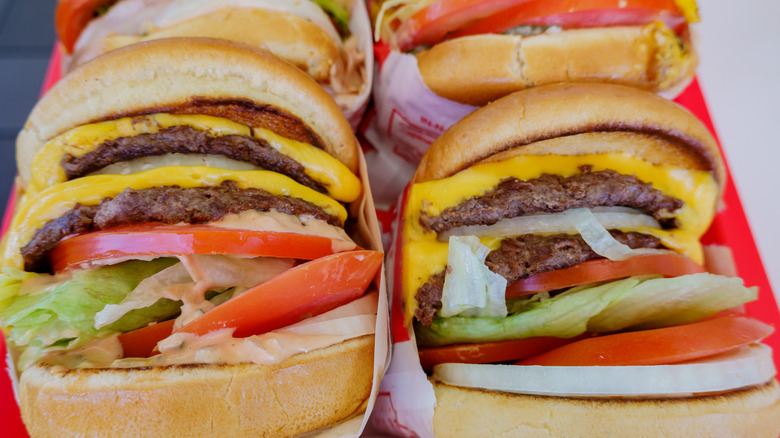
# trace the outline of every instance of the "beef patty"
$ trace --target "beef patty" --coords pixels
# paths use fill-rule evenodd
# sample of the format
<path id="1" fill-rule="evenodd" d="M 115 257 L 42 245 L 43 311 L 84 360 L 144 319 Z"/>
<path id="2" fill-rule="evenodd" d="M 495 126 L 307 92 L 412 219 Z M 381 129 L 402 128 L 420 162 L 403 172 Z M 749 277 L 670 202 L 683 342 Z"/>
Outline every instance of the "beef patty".
<path id="1" fill-rule="evenodd" d="M 176 126 L 160 130 L 154 134 L 142 134 L 137 136 L 110 140 L 100 145 L 93 151 L 78 157 L 69 154 L 62 158 L 61 164 L 68 179 L 74 179 L 99 170 L 113 163 L 128 161 L 145 156 L 154 156 L 172 153 L 220 155 L 239 161 L 246 162 L 265 169 L 286 175 L 301 184 L 321 192 L 325 192 L 325 188 L 306 174 L 303 166 L 296 161 L 280 153 L 263 140 L 241 135 L 213 136 L 207 131 L 187 126 Z"/>
<path id="2" fill-rule="evenodd" d="M 499 248 L 489 253 L 485 263 L 490 270 L 506 278 L 509 284 L 536 274 L 570 267 L 586 261 L 600 258 L 579 235 L 558 234 L 549 236 L 525 235 L 503 240 Z M 431 276 L 418 290 L 416 294 L 418 306 L 414 316 L 426 327 L 430 326 L 437 310 L 441 308 L 441 302 L 445 272 L 443 270 Z M 618 241 L 632 248 L 664 248 L 657 237 L 632 232 L 626 233 L 611 229 L 610 234 Z"/>
<path id="3" fill-rule="evenodd" d="M 665 195 L 648 183 L 643 182 L 632 175 L 624 175 L 611 170 L 592 172 L 590 166 L 581 166 L 581 173 L 566 177 L 545 174 L 533 180 L 522 181 L 515 178 L 509 178 L 502 181 L 494 188 L 481 196 L 469 198 L 458 205 L 444 210 L 439 216 L 429 216 L 424 211 L 420 218 L 421 225 L 427 229 L 440 233 L 459 226 L 476 225 L 492 225 L 502 219 L 541 213 L 555 213 L 577 208 L 586 208 L 602 206 L 612 207 L 616 206 L 634 208 L 658 219 L 664 228 L 675 228 L 679 226 L 675 218 L 667 218 L 668 214 L 682 207 L 682 201 Z"/>
<path id="4" fill-rule="evenodd" d="M 249 210 L 264 211 L 272 210 L 298 216 L 307 216 L 323 220 L 333 225 L 344 226 L 339 219 L 326 213 L 319 207 L 302 199 L 271 194 L 261 189 L 240 189 L 234 181 L 227 181 L 216 187 L 183 188 L 176 186 L 158 187 L 140 190 L 126 189 L 113 198 L 105 198 L 99 205 L 91 206 L 77 205 L 60 217 L 46 223 L 21 250 L 26 271 L 47 272 L 50 268 L 47 254 L 63 239 L 69 236 L 126 225 L 154 222 L 170 224 L 180 223 L 201 224 L 218 220 L 227 214 L 238 213 Z"/>

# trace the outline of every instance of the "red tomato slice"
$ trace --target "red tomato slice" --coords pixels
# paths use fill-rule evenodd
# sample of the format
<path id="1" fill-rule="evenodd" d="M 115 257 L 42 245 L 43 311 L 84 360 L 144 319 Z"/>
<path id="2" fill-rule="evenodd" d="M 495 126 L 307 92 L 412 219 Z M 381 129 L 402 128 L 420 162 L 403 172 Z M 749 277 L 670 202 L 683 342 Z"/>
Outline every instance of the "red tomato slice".
<path id="1" fill-rule="evenodd" d="M 685 26 L 687 22 L 673 0 L 605 0 L 565 1 L 552 2 L 547 0 L 530 0 L 522 4 L 476 22 L 451 35 L 455 37 L 488 33 L 501 33 L 521 25 L 558 26 L 565 29 L 577 28 L 637 25 L 642 25 L 655 21 L 661 21 L 679 34 Z"/>
<path id="2" fill-rule="evenodd" d="M 462 344 L 440 347 L 422 348 L 418 350 L 421 364 L 424 370 L 431 370 L 433 366 L 442 363 L 457 363 L 478 364 L 504 362 L 521 359 L 533 356 L 573 342 L 584 338 L 585 335 L 571 338 L 541 337 L 474 344 Z"/>
<path id="3" fill-rule="evenodd" d="M 334 309 L 362 296 L 381 266 L 383 256 L 380 252 L 363 250 L 330 255 L 295 267 L 253 288 L 213 309 L 176 332 L 202 334 L 223 328 L 236 327 L 234 337 L 244 337 L 267 332 Z M 174 321 L 169 320 L 120 335 L 119 339 L 123 346 L 125 357 L 148 357 L 152 355 L 159 341 L 171 335 Z"/>
<path id="4" fill-rule="evenodd" d="M 481 0 L 440 0 L 424 8 L 402 23 L 398 31 L 398 43 L 401 50 L 409 50 L 421 44 L 434 44 L 441 41 L 449 34 L 464 28 L 466 29 L 453 35 L 458 36 L 505 31 L 510 28 L 525 24 L 550 25 L 554 24 L 564 27 L 592 27 L 623 24 L 643 24 L 656 20 L 662 20 L 675 29 L 686 22 L 673 0 L 503 0 L 499 1 Z M 543 17 L 558 16 L 547 22 Z"/>
<path id="5" fill-rule="evenodd" d="M 227 229 L 205 225 L 178 226 L 154 224 L 146 224 L 115 228 L 81 235 L 61 241 L 51 252 L 50 259 L 55 272 L 61 272 L 78 266 L 83 263 L 100 260 L 141 256 L 185 255 L 200 254 L 235 254 L 311 260 L 327 255 L 356 248 L 355 244 L 319 236 L 280 232 Z"/>
<path id="6" fill-rule="evenodd" d="M 441 40 L 450 32 L 456 30 L 477 19 L 489 16 L 527 0 L 439 0 L 420 10 L 402 24 L 398 32 L 398 39 L 401 50 L 409 50 L 421 44 L 432 44 Z"/>
<path id="7" fill-rule="evenodd" d="M 153 352 L 159 341 L 171 335 L 173 328 L 174 320 L 169 320 L 154 324 L 126 333 L 120 334 L 118 338 L 123 348 L 124 357 L 149 357 L 153 355 Z"/>
<path id="8" fill-rule="evenodd" d="M 622 333 L 591 338 L 572 343 L 524 360 L 516 363 L 519 365 L 574 366 L 627 366 L 672 364 L 722 353 L 741 346 L 760 341 L 774 331 L 773 327 L 760 321 L 743 316 L 732 315 L 714 319 L 708 319 L 690 324 L 651 330 Z"/>
<path id="9" fill-rule="evenodd" d="M 118 0 L 59 0 L 55 14 L 55 27 L 60 40 L 68 53 L 72 53 L 75 44 L 80 34 L 87 25 L 95 16 L 96 12 L 100 7 L 114 4 Z"/>
<path id="10" fill-rule="evenodd" d="M 205 334 L 222 328 L 235 327 L 234 337 L 243 337 L 266 332 L 295 323 L 338 307 L 362 296 L 366 289 L 381 267 L 383 254 L 377 251 L 362 250 L 336 254 L 320 258 L 295 267 L 253 288 L 215 308 L 178 330 L 183 333 Z"/>
<path id="11" fill-rule="evenodd" d="M 601 259 L 584 262 L 571 267 L 537 274 L 531 277 L 514 282 L 507 287 L 506 297 L 511 298 L 541 292 L 555 290 L 579 285 L 640 275 L 660 274 L 666 277 L 673 277 L 704 272 L 703 268 L 687 257 L 675 254 L 655 254 L 633 257 L 623 261 L 612 261 L 608 259 Z"/>

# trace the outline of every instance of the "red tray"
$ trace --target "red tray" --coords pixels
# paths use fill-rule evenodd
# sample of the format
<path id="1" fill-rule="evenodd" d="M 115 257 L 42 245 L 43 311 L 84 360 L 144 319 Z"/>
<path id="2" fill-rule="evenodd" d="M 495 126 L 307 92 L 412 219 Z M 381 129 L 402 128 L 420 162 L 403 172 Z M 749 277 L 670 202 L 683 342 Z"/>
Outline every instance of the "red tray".
<path id="1" fill-rule="evenodd" d="M 725 208 L 718 213 L 710 229 L 703 238 L 704 244 L 719 244 L 731 247 L 737 266 L 738 272 L 748 286 L 758 286 L 760 290 L 758 300 L 746 305 L 746 312 L 751 316 L 774 325 L 780 321 L 780 312 L 762 263 L 737 191 L 729 173 L 727 172 L 727 184 L 724 195 Z M 10 438 L 19 438 L 28 436 L 21 420 L 18 407 L 15 401 L 7 371 L 5 367 L 0 374 L 0 405 L 2 409 L 0 420 L 3 430 L 3 436 Z M 690 87 L 680 96 L 675 101 L 688 109 L 703 121 L 708 128 L 715 134 L 715 130 L 701 90 L 698 81 L 694 81 Z M 55 48 L 43 87 L 44 92 L 50 88 L 59 77 L 61 53 Z M 764 342 L 773 348 L 776 367 L 780 369 L 780 334 L 776 333 L 767 338 Z M 6 230 L 10 220 L 10 214 L 15 199 L 13 194 L 5 211 L 2 227 L 2 232 Z M 0 338 L 0 356 L 5 357 L 5 345 Z"/>

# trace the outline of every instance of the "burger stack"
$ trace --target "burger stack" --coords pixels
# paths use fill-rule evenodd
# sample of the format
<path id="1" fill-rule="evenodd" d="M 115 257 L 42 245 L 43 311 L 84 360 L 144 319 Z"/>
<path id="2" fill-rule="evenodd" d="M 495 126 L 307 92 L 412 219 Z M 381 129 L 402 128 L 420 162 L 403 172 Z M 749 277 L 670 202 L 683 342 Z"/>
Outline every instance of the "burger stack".
<path id="1" fill-rule="evenodd" d="M 17 394 L 24 422 L 32 436 L 90 435 L 98 436 L 293 436 L 354 418 L 354 434 L 384 367 L 386 346 L 384 296 L 381 280 L 382 252 L 362 156 L 349 124 L 332 97 L 301 70 L 265 51 L 221 40 L 197 38 L 174 38 L 143 42 L 114 50 L 79 67 L 59 81 L 34 108 L 16 144 L 22 194 L 4 241 L 0 317 L 18 380 Z"/>
<path id="2" fill-rule="evenodd" d="M 742 279 L 704 272 L 704 253 L 699 241 L 714 217 L 723 185 L 724 169 L 715 140 L 695 117 L 677 105 L 651 93 L 623 86 L 602 84 L 556 84 L 518 92 L 487 105 L 461 120 L 433 143 L 421 162 L 405 197 L 394 288 L 402 298 L 404 321 L 413 326 L 421 365 L 428 371 L 433 393 L 417 392 L 431 397 L 432 433 L 442 436 L 478 436 L 520 433 L 531 436 L 774 436 L 780 433 L 780 395 L 770 348 L 759 343 L 774 327 L 738 313 L 739 305 L 756 299 L 757 289 L 744 287 Z M 421 371 L 414 388 L 429 388 Z"/>
<path id="3" fill-rule="evenodd" d="M 375 1 L 377 53 L 385 55 L 374 92 L 377 113 L 367 134 L 380 151 L 410 162 L 413 175 L 400 200 L 391 256 L 395 360 L 383 383 L 384 399 L 374 417 L 377 428 L 402 436 L 410 429 L 421 436 L 774 436 L 780 435 L 780 398 L 771 348 L 759 343 L 775 328 L 742 314 L 743 304 L 756 299 L 758 291 L 734 276 L 733 269 L 707 271 L 705 267 L 730 266 L 729 258 L 699 243 L 715 217 L 727 177 L 715 138 L 695 116 L 664 98 L 680 93 L 688 85 L 698 63 L 687 26 L 698 19 L 694 1 L 596 1 L 568 2 L 528 0 L 519 2 Z"/>

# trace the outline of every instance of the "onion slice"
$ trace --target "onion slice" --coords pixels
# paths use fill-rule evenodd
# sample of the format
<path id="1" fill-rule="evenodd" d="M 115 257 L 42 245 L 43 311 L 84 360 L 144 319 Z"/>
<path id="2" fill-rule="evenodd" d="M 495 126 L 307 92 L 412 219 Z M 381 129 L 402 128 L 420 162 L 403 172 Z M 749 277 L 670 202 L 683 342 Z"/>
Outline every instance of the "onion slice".
<path id="1" fill-rule="evenodd" d="M 775 374 L 771 348 L 762 344 L 752 344 L 719 355 L 674 365 L 639 366 L 546 366 L 482 365 L 451 363 L 438 365 L 434 368 L 433 379 L 451 385 L 523 394 L 571 397 L 669 398 L 688 397 L 737 389 L 767 383 Z"/>
<path id="2" fill-rule="evenodd" d="M 560 213 L 546 213 L 503 219 L 492 225 L 476 225 L 456 227 L 439 234 L 437 238 L 441 241 L 447 241 L 450 236 L 460 236 L 473 235 L 479 237 L 491 237 L 504 238 L 528 234 L 536 234 L 579 233 L 578 228 L 574 225 L 568 211 Z M 652 217 L 633 209 L 622 207 L 603 207 L 591 209 L 579 209 L 581 210 L 590 211 L 597 222 L 602 228 L 617 229 L 635 229 L 646 228 L 661 229 L 660 224 Z"/>

